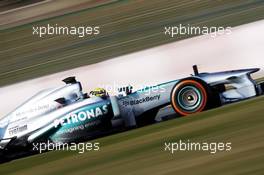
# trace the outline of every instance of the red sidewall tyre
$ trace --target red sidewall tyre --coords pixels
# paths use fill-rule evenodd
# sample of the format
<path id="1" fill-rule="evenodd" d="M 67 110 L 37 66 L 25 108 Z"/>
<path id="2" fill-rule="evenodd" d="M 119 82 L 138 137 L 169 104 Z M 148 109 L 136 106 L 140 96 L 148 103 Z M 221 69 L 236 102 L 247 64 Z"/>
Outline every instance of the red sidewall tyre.
<path id="1" fill-rule="evenodd" d="M 206 109 L 209 99 L 208 91 L 206 85 L 206 83 L 203 83 L 202 80 L 190 79 L 184 79 L 177 83 L 172 90 L 171 95 L 171 104 L 174 110 L 179 114 L 183 116 L 184 116 L 195 113 L 200 112 Z"/>

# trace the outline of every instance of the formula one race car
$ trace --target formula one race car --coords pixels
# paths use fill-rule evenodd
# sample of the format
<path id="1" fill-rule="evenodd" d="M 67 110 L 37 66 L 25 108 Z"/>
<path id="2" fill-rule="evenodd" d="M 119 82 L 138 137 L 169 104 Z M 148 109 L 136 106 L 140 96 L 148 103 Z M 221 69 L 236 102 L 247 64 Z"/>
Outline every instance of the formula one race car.
<path id="1" fill-rule="evenodd" d="M 197 67 L 198 66 L 194 66 L 194 75 L 183 79 L 172 81 L 138 90 L 133 92 L 131 87 L 123 87 L 119 89 L 119 95 L 115 96 L 110 96 L 103 90 L 91 93 L 92 97 L 83 93 L 81 84 L 75 80 L 75 77 L 70 77 L 63 80 L 66 84 L 65 86 L 53 89 L 43 90 L 31 98 L 0 121 L 0 149 L 3 155 L 9 154 L 21 148 L 29 148 L 35 143 L 48 140 L 55 143 L 65 143 L 78 142 L 100 136 L 101 134 L 110 133 L 115 129 L 126 128 L 132 128 L 153 123 L 157 121 L 161 121 L 169 115 L 165 108 L 171 107 L 173 115 L 184 116 L 220 106 L 228 103 L 235 102 L 261 95 L 264 93 L 264 83 L 257 84 L 251 77 L 251 74 L 260 70 L 256 68 L 252 69 L 235 70 L 213 73 L 199 73 Z"/>

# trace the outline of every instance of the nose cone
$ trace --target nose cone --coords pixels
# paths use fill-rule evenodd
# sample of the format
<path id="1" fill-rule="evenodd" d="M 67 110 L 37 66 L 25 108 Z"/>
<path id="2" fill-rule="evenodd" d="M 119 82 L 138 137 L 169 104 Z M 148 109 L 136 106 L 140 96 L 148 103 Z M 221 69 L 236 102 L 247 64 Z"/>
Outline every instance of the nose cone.
<path id="1" fill-rule="evenodd" d="M 247 69 L 249 73 L 254 73 L 259 71 L 261 69 L 259 68 L 253 68 L 251 69 Z"/>

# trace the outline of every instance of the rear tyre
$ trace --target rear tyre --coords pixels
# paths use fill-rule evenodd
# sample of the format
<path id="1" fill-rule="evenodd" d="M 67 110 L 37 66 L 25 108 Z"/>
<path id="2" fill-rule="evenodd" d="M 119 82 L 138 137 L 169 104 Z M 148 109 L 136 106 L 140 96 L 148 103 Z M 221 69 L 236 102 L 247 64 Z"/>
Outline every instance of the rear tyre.
<path id="1" fill-rule="evenodd" d="M 207 85 L 203 81 L 196 78 L 187 78 L 189 79 L 184 79 L 180 81 L 180 82 L 176 84 L 171 93 L 171 104 L 176 113 L 177 113 L 183 116 L 199 112 L 204 111 L 208 106 L 210 98 L 210 91 Z"/>

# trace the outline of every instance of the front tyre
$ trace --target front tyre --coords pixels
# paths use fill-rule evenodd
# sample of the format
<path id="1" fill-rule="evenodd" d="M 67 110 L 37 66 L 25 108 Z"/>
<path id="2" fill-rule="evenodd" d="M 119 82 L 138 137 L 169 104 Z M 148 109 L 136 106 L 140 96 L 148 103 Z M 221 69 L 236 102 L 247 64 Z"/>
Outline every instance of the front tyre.
<path id="1" fill-rule="evenodd" d="M 181 115 L 184 116 L 195 113 L 205 110 L 208 104 L 209 99 L 208 90 L 205 83 L 198 79 L 193 78 L 191 79 L 184 79 L 180 81 L 180 82 L 176 84 L 171 93 L 171 102 L 172 106 L 175 111 L 176 112 Z"/>

